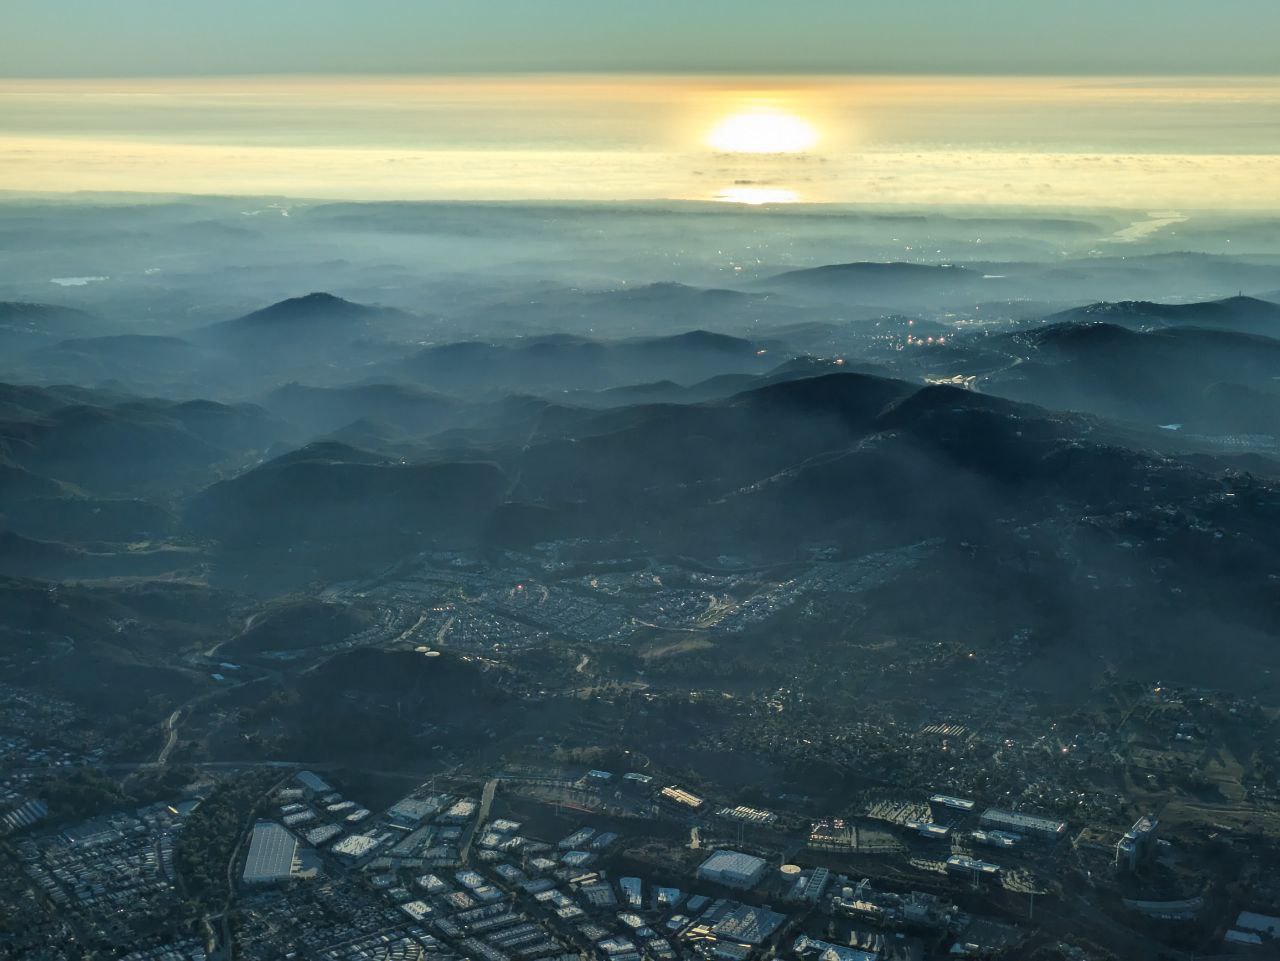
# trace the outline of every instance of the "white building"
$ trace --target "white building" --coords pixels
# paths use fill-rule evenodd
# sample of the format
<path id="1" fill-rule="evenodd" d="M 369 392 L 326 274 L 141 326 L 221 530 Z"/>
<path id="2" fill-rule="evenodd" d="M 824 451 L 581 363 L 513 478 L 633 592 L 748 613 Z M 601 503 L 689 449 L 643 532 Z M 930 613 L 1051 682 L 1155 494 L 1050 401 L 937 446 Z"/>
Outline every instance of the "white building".
<path id="1" fill-rule="evenodd" d="M 766 860 L 755 856 L 726 849 L 716 851 L 697 869 L 697 876 L 701 879 L 736 889 L 746 889 L 752 887 L 759 882 L 765 872 Z"/>
<path id="2" fill-rule="evenodd" d="M 288 880 L 293 877 L 298 843 L 294 835 L 277 823 L 266 821 L 260 821 L 255 824 L 242 877 L 245 884 L 269 884 Z"/>

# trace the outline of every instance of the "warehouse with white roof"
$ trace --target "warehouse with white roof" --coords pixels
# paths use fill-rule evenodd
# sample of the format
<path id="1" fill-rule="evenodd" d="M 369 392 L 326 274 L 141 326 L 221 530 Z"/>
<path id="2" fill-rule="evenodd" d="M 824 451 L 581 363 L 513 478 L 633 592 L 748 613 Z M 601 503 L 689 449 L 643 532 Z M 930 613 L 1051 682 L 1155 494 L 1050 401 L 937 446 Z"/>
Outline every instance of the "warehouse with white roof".
<path id="1" fill-rule="evenodd" d="M 765 871 L 766 860 L 755 856 L 727 849 L 715 851 L 698 869 L 697 876 L 701 879 L 736 889 L 747 889 L 759 882 Z"/>
<path id="2" fill-rule="evenodd" d="M 281 825 L 268 821 L 260 821 L 255 824 L 242 877 L 245 884 L 267 884 L 290 880 L 294 875 L 298 843 L 295 837 Z"/>

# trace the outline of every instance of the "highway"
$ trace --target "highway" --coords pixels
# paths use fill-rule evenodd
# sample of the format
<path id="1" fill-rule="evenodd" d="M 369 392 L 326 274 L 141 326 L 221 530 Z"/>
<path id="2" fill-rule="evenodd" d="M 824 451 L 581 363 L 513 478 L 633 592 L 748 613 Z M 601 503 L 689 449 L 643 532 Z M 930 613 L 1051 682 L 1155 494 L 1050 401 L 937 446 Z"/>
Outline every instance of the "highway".
<path id="1" fill-rule="evenodd" d="M 469 862 L 472 844 L 476 832 L 487 822 L 499 781 L 499 778 L 491 778 L 485 783 L 482 793 L 478 812 L 476 817 L 467 830 L 460 849 L 461 863 L 466 866 Z"/>

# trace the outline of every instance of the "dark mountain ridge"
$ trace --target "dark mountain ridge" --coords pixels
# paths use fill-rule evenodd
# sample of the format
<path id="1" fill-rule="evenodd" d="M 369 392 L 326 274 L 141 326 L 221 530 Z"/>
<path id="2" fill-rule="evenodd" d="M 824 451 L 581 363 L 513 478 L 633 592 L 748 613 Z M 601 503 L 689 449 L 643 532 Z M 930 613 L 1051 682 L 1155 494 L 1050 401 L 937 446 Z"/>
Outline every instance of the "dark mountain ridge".
<path id="1" fill-rule="evenodd" d="M 0 350 L 10 356 L 70 337 L 85 336 L 102 331 L 110 325 L 92 314 L 73 308 L 50 304 L 6 301 L 0 303 Z"/>
<path id="2" fill-rule="evenodd" d="M 599 390 L 645 380 L 668 380 L 688 384 L 721 374 L 763 372 L 776 362 L 761 352 L 765 349 L 743 338 L 699 330 L 668 337 L 652 337 L 605 341 L 576 336 L 535 337 L 498 342 L 461 342 L 428 347 L 385 369 L 391 378 L 462 396 L 525 391 L 555 393 L 570 390 Z"/>
<path id="3" fill-rule="evenodd" d="M 1045 318 L 1047 324 L 1086 322 L 1103 322 L 1141 329 L 1175 326 L 1194 326 L 1273 336 L 1280 336 L 1280 305 L 1259 298 L 1240 295 L 1216 301 L 1166 304 L 1143 301 L 1101 302 L 1060 312 Z"/>
<path id="4" fill-rule="evenodd" d="M 897 305 L 923 304 L 938 300 L 965 299 L 980 287 L 983 277 L 981 273 L 967 267 L 948 264 L 939 265 L 907 262 L 854 262 L 832 264 L 783 272 L 763 279 L 758 284 L 771 289 L 838 297 L 862 304 Z"/>
<path id="5" fill-rule="evenodd" d="M 1235 330 L 1180 326 L 1141 330 L 1110 323 L 1063 322 L 998 338 L 1020 362 L 984 377 L 983 390 L 1053 408 L 1079 410 L 1149 425 L 1172 423 L 1192 425 L 1201 432 L 1228 434 L 1244 430 L 1250 412 L 1221 404 L 1224 386 L 1241 388 L 1271 405 L 1280 399 L 1280 340 Z"/>

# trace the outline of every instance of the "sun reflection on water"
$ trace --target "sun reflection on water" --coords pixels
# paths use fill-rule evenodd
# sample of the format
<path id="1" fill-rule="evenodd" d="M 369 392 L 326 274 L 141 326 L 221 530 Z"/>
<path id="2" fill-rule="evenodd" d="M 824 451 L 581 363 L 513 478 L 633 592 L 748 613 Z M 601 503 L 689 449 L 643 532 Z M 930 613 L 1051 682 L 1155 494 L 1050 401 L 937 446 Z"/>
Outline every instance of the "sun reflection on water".
<path id="1" fill-rule="evenodd" d="M 717 201 L 750 205 L 759 205 L 781 203 L 794 203 L 800 199 L 796 191 L 784 188 L 753 186 L 734 186 L 723 189 L 714 196 Z"/>

